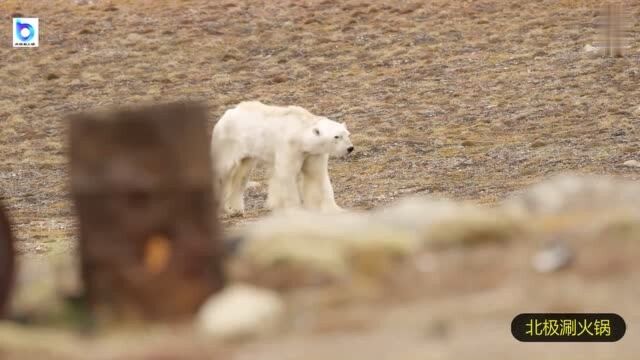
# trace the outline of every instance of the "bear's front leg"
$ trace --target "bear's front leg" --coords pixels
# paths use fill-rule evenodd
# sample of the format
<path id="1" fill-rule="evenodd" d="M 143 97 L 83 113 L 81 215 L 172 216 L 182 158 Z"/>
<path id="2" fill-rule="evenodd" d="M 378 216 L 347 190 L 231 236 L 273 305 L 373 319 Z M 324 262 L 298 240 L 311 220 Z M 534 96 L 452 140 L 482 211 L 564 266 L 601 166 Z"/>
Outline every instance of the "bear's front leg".
<path id="1" fill-rule="evenodd" d="M 298 189 L 298 176 L 301 170 L 303 158 L 301 154 L 296 154 L 288 150 L 284 150 L 276 154 L 271 178 L 269 182 L 267 203 L 267 207 L 273 210 L 300 206 L 301 202 Z"/>
<path id="2" fill-rule="evenodd" d="M 345 211 L 335 203 L 334 194 L 328 171 L 328 155 L 323 155 L 311 155 L 306 158 L 302 167 L 303 178 L 301 195 L 303 204 L 305 208 L 329 212 L 336 211 Z"/>

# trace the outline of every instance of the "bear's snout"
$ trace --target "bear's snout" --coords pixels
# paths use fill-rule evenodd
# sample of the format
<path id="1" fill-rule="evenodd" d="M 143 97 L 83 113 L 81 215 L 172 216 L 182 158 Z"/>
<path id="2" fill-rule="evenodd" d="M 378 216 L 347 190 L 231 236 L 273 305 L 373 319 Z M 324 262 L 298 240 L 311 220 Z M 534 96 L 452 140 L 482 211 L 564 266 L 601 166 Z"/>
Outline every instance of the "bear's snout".
<path id="1" fill-rule="evenodd" d="M 353 148 L 355 147 L 351 146 L 347 148 L 348 153 L 350 153 L 355 149 Z"/>

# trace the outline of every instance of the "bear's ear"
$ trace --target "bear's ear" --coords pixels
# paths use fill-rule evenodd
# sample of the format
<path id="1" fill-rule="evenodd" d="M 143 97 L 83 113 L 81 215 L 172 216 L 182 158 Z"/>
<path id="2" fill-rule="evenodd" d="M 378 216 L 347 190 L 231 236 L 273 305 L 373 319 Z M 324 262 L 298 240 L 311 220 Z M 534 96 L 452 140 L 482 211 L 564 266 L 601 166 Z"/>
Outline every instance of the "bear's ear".
<path id="1" fill-rule="evenodd" d="M 313 133 L 317 136 L 321 135 L 320 134 L 320 130 L 317 128 L 313 128 Z"/>

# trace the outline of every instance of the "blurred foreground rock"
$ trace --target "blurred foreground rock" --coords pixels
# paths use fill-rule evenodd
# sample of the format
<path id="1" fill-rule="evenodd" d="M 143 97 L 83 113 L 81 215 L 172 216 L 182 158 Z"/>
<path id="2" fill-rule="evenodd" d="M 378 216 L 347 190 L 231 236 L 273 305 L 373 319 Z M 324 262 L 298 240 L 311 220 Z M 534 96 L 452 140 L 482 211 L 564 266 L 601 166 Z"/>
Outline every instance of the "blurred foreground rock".
<path id="1" fill-rule="evenodd" d="M 198 327 L 204 334 L 218 338 L 235 340 L 249 338 L 274 331 L 282 320 L 285 308 L 284 302 L 277 293 L 271 290 L 257 288 L 249 285 L 239 284 L 231 284 L 218 294 L 214 295 L 202 306 L 198 315 Z"/>
<path id="2" fill-rule="evenodd" d="M 574 213 L 590 213 L 597 214 L 609 212 L 619 213 L 623 212 L 635 215 L 640 215 L 640 182 L 609 176 L 593 175 L 564 174 L 555 176 L 531 187 L 520 194 L 509 198 L 504 204 L 504 209 L 514 214 L 530 217 L 550 215 L 560 215 Z"/>
<path id="3" fill-rule="evenodd" d="M 502 208 L 507 212 L 518 218 L 522 225 L 527 227 L 530 233 L 551 235 L 555 233 L 570 232 L 580 237 L 587 237 L 602 234 L 615 237 L 619 231 L 626 233 L 638 231 L 640 227 L 640 182 L 615 177 L 596 175 L 563 174 L 555 176 L 531 187 L 520 194 L 510 197 L 503 203 Z"/>
<path id="4" fill-rule="evenodd" d="M 459 203 L 447 200 L 424 197 L 402 199 L 391 206 L 369 212 L 350 212 L 335 214 L 323 214 L 301 210 L 288 210 L 257 221 L 241 229 L 237 235 L 244 239 L 245 245 L 240 254 L 253 266 L 253 272 L 276 271 L 284 273 L 283 267 L 294 273 L 298 271 L 317 274 L 316 278 L 336 279 L 356 275 L 376 277 L 393 269 L 393 264 L 426 248 L 438 248 L 471 245 L 487 242 L 500 242 L 508 240 L 520 231 L 518 224 L 510 215 L 497 208 L 483 207 L 469 203 Z"/>
<path id="5" fill-rule="evenodd" d="M 347 212 L 336 214 L 323 214 L 300 210 L 291 210 L 273 214 L 246 225 L 227 235 L 234 242 L 228 246 L 237 254 L 230 265 L 235 280 L 242 280 L 281 289 L 307 285 L 349 283 L 353 279 L 380 281 L 417 254 L 421 261 L 414 261 L 422 270 L 434 268 L 435 264 L 425 263 L 424 259 L 438 259 L 438 252 L 447 249 L 464 249 L 470 246 L 489 244 L 508 244 L 514 241 L 532 241 L 538 244 L 529 256 L 529 262 L 537 271 L 548 272 L 571 265 L 580 254 L 580 249 L 564 242 L 562 247 L 543 247 L 558 239 L 585 239 L 605 236 L 609 241 L 640 235 L 640 186 L 637 182 L 610 177 L 568 174 L 554 177 L 531 187 L 494 206 L 483 206 L 471 203 L 425 197 L 408 197 L 382 208 L 366 212 Z M 9 315 L 37 323 L 65 317 L 69 309 L 66 299 L 82 292 L 75 256 L 62 257 L 20 262 L 15 294 L 12 298 Z M 229 306 L 251 292 L 250 288 L 237 287 L 225 290 L 228 297 L 222 297 L 223 304 L 207 306 Z"/>
<path id="6" fill-rule="evenodd" d="M 520 231 L 516 217 L 500 208 L 476 205 L 470 202 L 457 202 L 450 200 L 419 196 L 403 198 L 390 206 L 373 211 L 368 221 L 381 224 L 390 229 L 406 231 L 415 234 L 418 238 L 419 248 L 429 247 L 436 248 L 482 244 L 486 242 L 501 242 L 509 239 Z"/>
<path id="7" fill-rule="evenodd" d="M 611 297 L 628 288 L 625 277 L 632 273 L 640 250 L 636 240 L 640 237 L 640 185 L 636 182 L 609 177 L 564 175 L 537 184 L 493 206 L 425 197 L 408 197 L 388 206 L 370 211 L 323 214 L 297 210 L 276 213 L 248 224 L 227 235 L 236 254 L 229 265 L 232 282 L 221 293 L 211 296 L 200 309 L 195 320 L 174 331 L 150 326 L 143 330 L 155 332 L 154 341 L 138 342 L 148 338 L 142 332 L 124 336 L 120 328 L 113 329 L 119 340 L 102 336 L 92 337 L 92 344 L 74 338 L 78 328 L 61 334 L 46 329 L 63 324 L 78 324 L 77 311 L 70 311 L 68 295 L 79 292 L 76 268 L 71 259 L 58 259 L 52 265 L 40 262 L 21 262 L 10 317 L 31 319 L 25 323 L 41 325 L 19 327 L 7 322 L 0 324 L 0 349 L 32 350 L 31 341 L 48 351 L 59 346 L 64 359 L 73 358 L 69 349 L 90 346 L 111 351 L 126 338 L 129 344 L 136 344 L 138 352 L 122 350 L 117 355 L 103 358 L 131 359 L 133 354 L 163 355 L 166 351 L 156 346 L 182 339 L 188 344 L 170 345 L 176 356 L 164 358 L 198 359 L 201 344 L 230 344 L 237 340 L 264 338 L 267 343 L 279 336 L 348 330 L 356 331 L 385 326 L 385 306 L 404 306 L 406 299 L 425 302 L 419 311 L 426 312 L 439 300 L 444 306 L 454 300 L 463 305 L 450 310 L 449 317 L 464 311 L 473 316 L 485 312 L 492 317 L 509 302 L 508 316 L 534 307 L 553 312 L 577 312 L 612 303 Z M 583 297 L 596 283 L 612 292 L 594 291 Z M 413 314 L 398 321 L 403 328 L 413 321 Z M 471 294 L 477 298 L 474 304 L 464 300 Z M 621 297 L 620 307 L 631 303 Z M 207 349 L 221 349 L 213 345 Z"/>
<path id="8" fill-rule="evenodd" d="M 407 197 L 385 207 L 367 212 L 348 212 L 336 214 L 323 214 L 299 210 L 290 210 L 276 213 L 246 225 L 232 235 L 243 240 L 239 253 L 243 262 L 250 265 L 244 272 L 259 279 L 288 278 L 295 285 L 311 284 L 363 276 L 379 279 L 405 258 L 419 252 L 489 243 L 502 243 L 531 237 L 546 242 L 556 234 L 565 235 L 569 232 L 583 237 L 606 232 L 615 237 L 615 231 L 629 232 L 640 227 L 640 186 L 637 182 L 604 176 L 566 174 L 557 176 L 533 186 L 495 206 L 483 206 L 471 203 L 424 197 Z M 570 257 L 564 252 L 556 257 L 554 252 L 534 260 L 539 271 L 546 272 L 568 265 Z M 282 280 L 276 286 L 286 286 Z"/>

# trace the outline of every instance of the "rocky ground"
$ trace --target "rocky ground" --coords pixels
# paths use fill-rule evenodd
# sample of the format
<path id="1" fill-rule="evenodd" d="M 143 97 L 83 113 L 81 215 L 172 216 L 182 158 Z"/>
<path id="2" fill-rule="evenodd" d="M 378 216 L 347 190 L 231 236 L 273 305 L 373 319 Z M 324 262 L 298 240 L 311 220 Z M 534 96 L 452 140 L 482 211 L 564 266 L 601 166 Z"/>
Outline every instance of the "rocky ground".
<path id="1" fill-rule="evenodd" d="M 639 179 L 637 167 L 622 166 L 625 161 L 640 157 L 638 39 L 640 4 L 628 1 L 630 47 L 623 58 L 607 58 L 584 47 L 596 44 L 600 1 L 574 0 L 525 2 L 517 1 L 278 1 L 132 1 L 11 0 L 0 2 L 0 16 L 8 22 L 12 14 L 40 17 L 41 37 L 38 49 L 12 49 L 6 40 L 0 51 L 0 196 L 13 221 L 19 255 L 29 259 L 68 253 L 74 246 L 76 228 L 68 192 L 65 114 L 128 104 L 191 99 L 207 101 L 212 126 L 227 108 L 242 100 L 256 99 L 275 104 L 296 104 L 348 124 L 357 151 L 349 158 L 332 161 L 331 172 L 338 204 L 362 210 L 382 206 L 401 196 L 427 193 L 489 205 L 553 174 L 566 171 L 618 175 L 630 179 Z M 636 244 L 593 235 L 569 236 L 586 255 L 572 269 L 553 275 L 537 275 L 527 263 L 536 244 L 524 241 L 432 254 L 430 259 L 446 267 L 424 283 L 408 274 L 400 279 L 413 279 L 411 297 L 400 290 L 366 300 L 348 301 L 336 310 L 329 306 L 318 311 L 300 329 L 247 344 L 219 346 L 241 358 L 459 358 L 463 357 L 486 358 L 633 358 L 638 351 L 632 325 L 621 343 L 581 345 L 523 345 L 511 339 L 507 325 L 516 312 L 540 310 L 615 311 L 637 324 L 637 281 Z M 264 188 L 249 190 L 247 217 L 223 220 L 229 228 L 263 216 Z M 16 358 L 24 359 L 30 347 L 18 345 Z M 294 306 L 305 306 L 306 296 L 290 298 Z M 258 170 L 253 180 L 264 183 L 264 174 Z"/>

